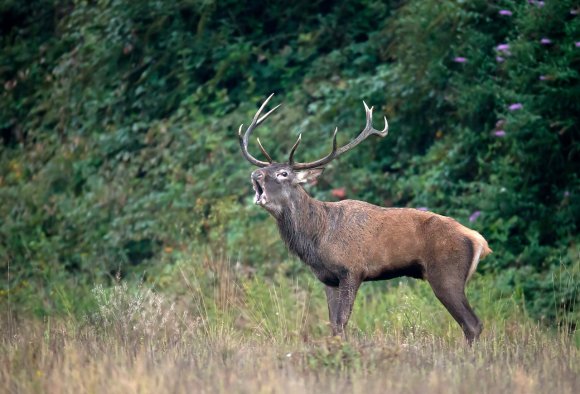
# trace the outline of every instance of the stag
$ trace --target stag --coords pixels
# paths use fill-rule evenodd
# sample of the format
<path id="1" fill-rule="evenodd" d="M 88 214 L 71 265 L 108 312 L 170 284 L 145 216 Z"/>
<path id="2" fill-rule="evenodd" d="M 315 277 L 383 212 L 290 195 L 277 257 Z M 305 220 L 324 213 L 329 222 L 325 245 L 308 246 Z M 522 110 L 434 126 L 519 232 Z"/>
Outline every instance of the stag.
<path id="1" fill-rule="evenodd" d="M 279 163 L 273 161 L 257 138 L 258 146 L 267 161 L 258 160 L 248 152 L 248 142 L 252 133 L 279 105 L 262 115 L 264 109 L 274 94 L 265 100 L 244 133 L 242 123 L 238 132 L 242 154 L 252 164 L 259 168 L 250 175 L 255 194 L 255 203 L 263 208 L 276 220 L 280 234 L 289 250 L 300 258 L 325 286 L 332 335 L 345 337 L 345 328 L 349 319 L 357 292 L 362 282 L 389 279 L 404 276 L 427 280 L 436 296 L 461 327 L 469 344 L 479 336 L 482 330 L 482 323 L 469 304 L 465 294 L 465 287 L 481 259 L 492 252 L 485 239 L 477 232 L 466 227 L 449 217 L 410 208 L 385 208 L 355 200 L 345 200 L 338 202 L 323 202 L 310 197 L 301 185 L 322 175 L 325 165 L 355 147 L 373 133 L 385 138 L 389 130 L 386 116 L 384 129 L 380 132 L 372 127 L 372 109 L 365 104 L 366 126 L 354 140 L 338 149 L 336 140 L 337 128 L 333 135 L 331 152 L 323 158 L 310 162 L 296 162 L 293 157 L 301 139 L 301 134 L 291 149 L 287 163 Z"/>

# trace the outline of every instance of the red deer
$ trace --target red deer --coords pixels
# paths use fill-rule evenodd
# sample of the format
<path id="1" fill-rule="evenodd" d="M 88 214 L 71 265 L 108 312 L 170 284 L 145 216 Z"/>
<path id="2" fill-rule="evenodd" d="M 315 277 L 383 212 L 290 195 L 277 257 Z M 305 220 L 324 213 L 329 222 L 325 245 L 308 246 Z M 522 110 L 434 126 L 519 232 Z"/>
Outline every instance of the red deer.
<path id="1" fill-rule="evenodd" d="M 334 132 L 331 151 L 327 156 L 312 162 L 299 163 L 294 160 L 294 154 L 301 140 L 301 135 L 292 148 L 287 163 L 278 163 L 273 161 L 258 139 L 258 146 L 268 161 L 258 160 L 248 152 L 248 141 L 252 133 L 279 105 L 261 116 L 273 93 L 260 107 L 246 131 L 242 135 L 243 123 L 238 130 L 241 153 L 250 163 L 261 168 L 250 174 L 255 194 L 255 202 L 271 214 L 277 222 L 280 234 L 290 251 L 299 257 L 325 285 L 332 335 L 345 336 L 345 328 L 350 316 L 357 291 L 362 282 L 382 280 L 404 276 L 423 279 L 429 283 L 437 297 L 461 327 L 469 344 L 479 337 L 483 325 L 470 306 L 465 294 L 465 286 L 477 267 L 479 260 L 492 252 L 485 239 L 477 232 L 466 227 L 449 217 L 410 208 L 383 208 L 362 201 L 348 200 L 337 202 L 323 202 L 310 197 L 301 185 L 320 176 L 326 164 L 355 147 L 373 133 L 383 137 L 388 134 L 388 124 L 385 116 L 385 127 L 381 132 L 372 127 L 372 110 L 363 101 L 366 113 L 366 126 L 356 138 L 338 149 L 336 140 L 337 128 Z"/>

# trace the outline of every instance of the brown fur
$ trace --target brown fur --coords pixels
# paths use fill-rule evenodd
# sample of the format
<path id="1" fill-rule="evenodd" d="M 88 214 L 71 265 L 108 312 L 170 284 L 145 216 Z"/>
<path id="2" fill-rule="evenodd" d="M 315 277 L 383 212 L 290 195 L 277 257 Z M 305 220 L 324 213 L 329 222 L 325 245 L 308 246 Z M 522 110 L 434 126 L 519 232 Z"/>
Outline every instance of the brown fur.
<path id="1" fill-rule="evenodd" d="M 305 219 L 296 230 L 309 234 L 308 229 L 313 229 L 311 236 L 319 241 L 317 257 L 326 262 L 328 273 L 338 278 L 345 268 L 363 281 L 380 279 L 390 273 L 404 272 L 411 264 L 419 267 L 423 280 L 429 269 L 429 265 L 444 260 L 448 254 L 461 252 L 465 247 L 464 243 L 467 238 L 475 247 L 481 245 L 483 249 L 480 259 L 491 252 L 484 238 L 478 233 L 445 216 L 409 208 L 382 208 L 365 202 L 354 200 L 346 200 L 339 202 L 323 202 L 310 198 L 304 191 L 303 204 L 308 207 L 309 214 L 303 217 L 298 215 L 295 220 Z M 471 265 L 450 267 L 463 272 L 466 279 Z M 283 231 L 282 237 L 289 240 Z M 291 242 L 290 247 L 294 249 Z"/>

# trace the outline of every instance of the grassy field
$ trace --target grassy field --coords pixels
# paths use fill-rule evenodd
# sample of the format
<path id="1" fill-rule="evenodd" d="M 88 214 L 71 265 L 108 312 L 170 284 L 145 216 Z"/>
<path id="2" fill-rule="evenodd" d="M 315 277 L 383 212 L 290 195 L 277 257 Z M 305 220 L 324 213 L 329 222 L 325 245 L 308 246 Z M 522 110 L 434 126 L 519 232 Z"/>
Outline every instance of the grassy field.
<path id="1" fill-rule="evenodd" d="M 409 393 L 441 392 L 580 393 L 580 365 L 578 335 L 570 329 L 574 322 L 552 329 L 529 319 L 515 296 L 501 294 L 491 280 L 476 276 L 470 286 L 469 297 L 486 325 L 481 340 L 471 348 L 466 346 L 460 330 L 424 283 L 408 281 L 364 285 L 358 298 L 350 325 L 348 342 L 328 337 L 326 309 L 322 287 L 307 274 L 299 273 L 292 280 L 281 274 L 266 277 L 218 259 L 189 259 L 173 266 L 166 285 L 158 284 L 155 292 L 147 285 L 131 286 L 122 281 L 110 288 L 95 286 L 90 295 L 93 307 L 83 316 L 70 315 L 41 319 L 19 317 L 17 311 L 9 307 L 2 312 L 0 354 L 0 383 L 4 392 L 91 393 L 240 392 L 244 393 L 311 392 L 368 393 L 372 392 Z"/>

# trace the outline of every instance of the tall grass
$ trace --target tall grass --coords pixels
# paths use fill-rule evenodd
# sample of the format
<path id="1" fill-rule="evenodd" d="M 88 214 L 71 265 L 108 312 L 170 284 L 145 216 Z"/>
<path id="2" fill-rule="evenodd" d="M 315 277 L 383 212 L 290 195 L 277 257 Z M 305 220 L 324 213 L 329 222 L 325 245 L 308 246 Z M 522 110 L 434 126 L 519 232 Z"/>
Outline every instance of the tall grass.
<path id="1" fill-rule="evenodd" d="M 476 277 L 470 288 L 470 298 L 486 327 L 481 339 L 471 348 L 466 346 L 460 330 L 424 283 L 406 281 L 363 285 L 350 325 L 350 338 L 347 342 L 328 337 L 327 314 L 322 287 L 306 274 L 292 279 L 278 273 L 269 279 L 241 267 L 232 266 L 226 259 L 186 259 L 172 268 L 165 286 L 156 291 L 145 285 L 131 286 L 121 281 L 111 288 L 95 286 L 91 296 L 97 307 L 81 319 L 70 316 L 42 320 L 16 318 L 14 312 L 4 313 L 1 321 L 0 364 L 0 386 L 8 392 L 44 392 L 53 393 L 105 392 L 110 393 L 219 392 L 398 392 L 405 393 L 432 392 L 459 393 L 463 392 L 580 393 L 580 368 L 579 349 L 569 329 L 549 329 L 527 318 L 520 299 L 498 293 L 490 279 Z"/>

